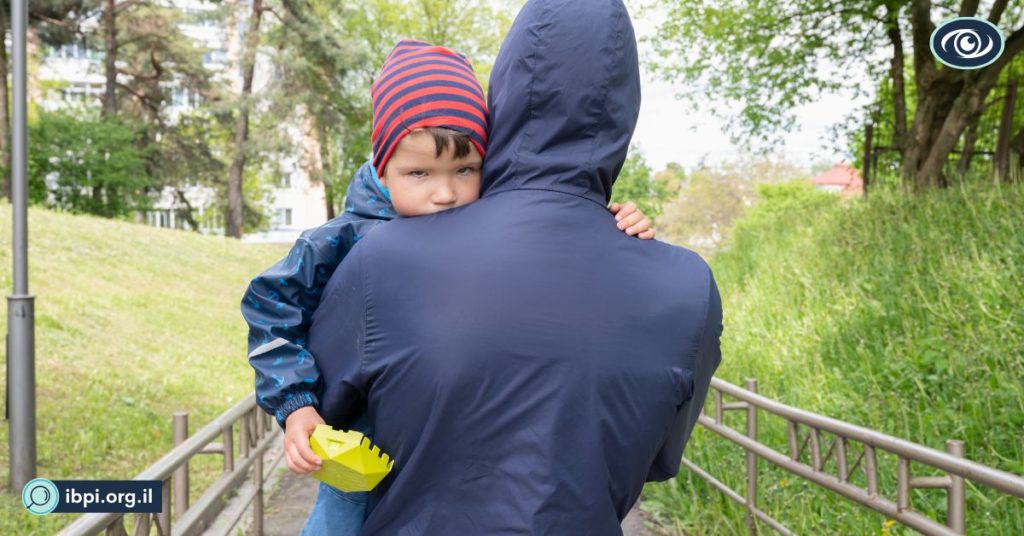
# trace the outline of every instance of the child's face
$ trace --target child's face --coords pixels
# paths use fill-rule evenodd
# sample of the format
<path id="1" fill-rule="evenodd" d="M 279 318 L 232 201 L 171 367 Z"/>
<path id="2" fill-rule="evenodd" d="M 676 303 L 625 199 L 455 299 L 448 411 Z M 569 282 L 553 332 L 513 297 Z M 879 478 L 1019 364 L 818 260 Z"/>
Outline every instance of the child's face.
<path id="1" fill-rule="evenodd" d="M 476 148 L 471 146 L 470 153 L 461 159 L 453 156 L 453 143 L 449 143 L 440 157 L 436 156 L 436 146 L 432 135 L 421 129 L 408 134 L 401 139 L 388 162 L 380 181 L 388 188 L 393 206 L 400 216 L 407 217 L 431 214 L 467 204 L 477 200 L 480 192 L 482 159 Z"/>

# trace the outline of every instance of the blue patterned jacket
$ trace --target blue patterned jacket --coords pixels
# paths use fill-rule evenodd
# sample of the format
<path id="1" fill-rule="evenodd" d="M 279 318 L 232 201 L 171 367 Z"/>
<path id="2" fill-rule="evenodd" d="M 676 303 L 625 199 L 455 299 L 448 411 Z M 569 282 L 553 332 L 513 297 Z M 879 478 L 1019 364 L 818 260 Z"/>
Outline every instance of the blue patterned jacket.
<path id="1" fill-rule="evenodd" d="M 373 228 L 396 217 L 387 190 L 381 185 L 371 162 L 367 162 L 356 173 L 346 195 L 345 212 L 322 226 L 303 232 L 286 257 L 252 280 L 241 303 L 242 314 L 249 326 L 249 362 L 255 370 L 255 390 L 259 406 L 275 417 L 282 427 L 289 413 L 305 406 L 319 407 L 319 395 L 322 385 L 320 370 L 307 349 L 307 335 L 313 312 L 319 304 L 322 291 L 336 269 L 354 245 Z"/>

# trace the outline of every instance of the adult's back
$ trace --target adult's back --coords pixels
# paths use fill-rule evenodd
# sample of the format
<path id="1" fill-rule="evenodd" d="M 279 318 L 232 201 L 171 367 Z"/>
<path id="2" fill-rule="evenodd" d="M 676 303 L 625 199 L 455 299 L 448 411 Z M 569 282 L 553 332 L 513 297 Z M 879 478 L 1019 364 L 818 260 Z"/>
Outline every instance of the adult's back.
<path id="1" fill-rule="evenodd" d="M 640 494 L 644 480 L 673 476 L 719 358 L 720 301 L 708 266 L 691 251 L 658 242 L 637 240 L 618 231 L 605 205 L 629 144 L 640 101 L 635 41 L 626 11 L 619 0 L 530 1 L 517 19 L 497 61 L 490 84 L 493 125 L 481 201 L 432 216 L 390 222 L 362 241 L 334 276 L 315 318 L 309 342 L 325 379 L 320 410 L 330 424 L 344 424 L 366 403 L 376 442 L 397 459 L 393 473 L 373 495 L 364 534 L 619 534 L 619 523 Z"/>

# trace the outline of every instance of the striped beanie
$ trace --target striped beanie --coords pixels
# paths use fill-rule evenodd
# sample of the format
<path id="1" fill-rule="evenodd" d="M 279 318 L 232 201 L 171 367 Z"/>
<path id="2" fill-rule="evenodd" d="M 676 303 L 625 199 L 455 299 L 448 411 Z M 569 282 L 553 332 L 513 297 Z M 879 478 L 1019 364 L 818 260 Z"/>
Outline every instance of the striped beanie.
<path id="1" fill-rule="evenodd" d="M 412 40 L 402 40 L 391 51 L 371 89 L 373 113 L 373 127 L 371 138 L 374 165 L 379 175 L 383 176 L 386 165 L 401 139 L 412 130 L 430 127 L 441 127 L 465 134 L 480 154 L 484 157 L 488 133 L 488 117 L 485 95 L 467 58 L 447 48 Z"/>

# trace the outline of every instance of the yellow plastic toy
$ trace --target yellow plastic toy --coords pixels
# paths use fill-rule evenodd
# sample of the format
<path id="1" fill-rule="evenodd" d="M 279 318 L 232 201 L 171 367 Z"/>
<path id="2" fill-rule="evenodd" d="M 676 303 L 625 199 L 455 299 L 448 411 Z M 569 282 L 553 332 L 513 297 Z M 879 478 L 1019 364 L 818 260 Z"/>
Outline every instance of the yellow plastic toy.
<path id="1" fill-rule="evenodd" d="M 394 463 L 387 454 L 382 453 L 378 446 L 374 446 L 364 434 L 354 431 L 335 430 L 327 425 L 318 425 L 309 439 L 311 448 L 323 461 L 321 469 L 313 473 L 314 478 L 345 492 L 370 491 L 391 471 Z"/>

